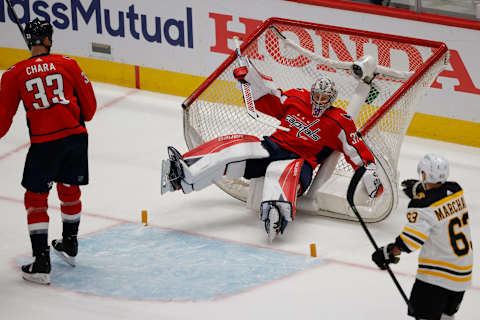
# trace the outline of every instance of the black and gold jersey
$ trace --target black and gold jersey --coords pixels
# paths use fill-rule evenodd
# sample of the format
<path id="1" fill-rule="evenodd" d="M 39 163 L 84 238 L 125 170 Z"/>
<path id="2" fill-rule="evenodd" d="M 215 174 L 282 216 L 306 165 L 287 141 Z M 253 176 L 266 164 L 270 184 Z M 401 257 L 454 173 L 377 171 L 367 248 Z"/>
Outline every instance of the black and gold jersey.
<path id="1" fill-rule="evenodd" d="M 406 252 L 411 252 L 421 248 L 419 256 L 419 263 L 417 279 L 455 291 L 463 291 L 471 285 L 471 281 L 473 265 L 473 259 L 471 235 L 469 223 L 469 215 L 462 188 L 456 182 L 447 182 L 440 187 L 417 193 L 409 203 L 406 217 L 408 221 L 396 241 L 396 245 Z"/>

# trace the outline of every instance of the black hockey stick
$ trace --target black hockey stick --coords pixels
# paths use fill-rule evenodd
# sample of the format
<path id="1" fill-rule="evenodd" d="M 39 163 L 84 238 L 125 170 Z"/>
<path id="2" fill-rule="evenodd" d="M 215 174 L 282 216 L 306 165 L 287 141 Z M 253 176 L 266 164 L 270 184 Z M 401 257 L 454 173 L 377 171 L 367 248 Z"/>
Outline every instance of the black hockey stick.
<path id="1" fill-rule="evenodd" d="M 347 192 L 347 200 L 352 210 L 360 222 L 362 227 L 373 246 L 377 251 L 379 249 L 373 237 L 369 231 L 365 223 L 356 208 L 354 201 L 354 194 L 359 183 L 366 170 L 365 165 L 356 170 L 349 184 Z M 394 283 L 405 301 L 411 314 L 415 314 L 413 308 L 400 284 L 390 268 L 388 264 L 386 264 L 387 270 Z M 415 319 L 419 319 L 416 316 Z"/>
<path id="2" fill-rule="evenodd" d="M 28 42 L 25 35 L 24 31 L 21 25 L 17 15 L 13 8 L 13 7 L 10 0 L 6 0 L 7 3 L 14 17 L 16 23 L 27 45 L 28 48 Z"/>

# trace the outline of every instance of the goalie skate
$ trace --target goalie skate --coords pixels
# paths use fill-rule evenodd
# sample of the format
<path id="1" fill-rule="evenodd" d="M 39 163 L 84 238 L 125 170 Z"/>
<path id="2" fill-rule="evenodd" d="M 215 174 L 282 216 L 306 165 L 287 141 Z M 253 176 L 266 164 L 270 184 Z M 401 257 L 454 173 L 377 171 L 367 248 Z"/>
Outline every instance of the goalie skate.
<path id="1" fill-rule="evenodd" d="M 271 207 L 267 218 L 264 222 L 265 224 L 265 228 L 269 242 L 272 242 L 280 231 L 280 215 L 278 211 L 275 207 Z"/>
<path id="2" fill-rule="evenodd" d="M 181 180 L 184 176 L 182 165 L 180 162 L 183 158 L 179 152 L 173 147 L 169 146 L 167 149 L 169 157 L 170 158 L 166 160 L 162 160 L 161 190 L 162 195 L 166 193 L 166 192 L 180 190 L 181 188 Z"/>

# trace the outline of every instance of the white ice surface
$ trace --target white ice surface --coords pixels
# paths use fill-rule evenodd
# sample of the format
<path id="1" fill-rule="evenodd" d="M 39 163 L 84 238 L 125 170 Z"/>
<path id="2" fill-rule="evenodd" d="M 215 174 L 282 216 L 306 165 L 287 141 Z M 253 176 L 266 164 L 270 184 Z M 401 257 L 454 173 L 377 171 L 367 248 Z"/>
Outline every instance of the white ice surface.
<path id="1" fill-rule="evenodd" d="M 224 240 L 308 255 L 310 243 L 316 243 L 319 257 L 330 259 L 328 263 L 229 297 L 208 301 L 180 302 L 143 301 L 108 298 L 72 292 L 52 286 L 39 286 L 23 281 L 17 265 L 17 257 L 31 254 L 23 202 L 24 191 L 20 184 L 28 140 L 24 110 L 20 107 L 9 133 L 0 142 L 0 271 L 0 319 L 116 319 L 289 319 L 407 319 L 405 305 L 387 273 L 377 269 L 369 259 L 373 248 L 358 223 L 298 214 L 296 220 L 288 226 L 285 235 L 268 244 L 263 227 L 255 213 L 246 209 L 243 204 L 225 194 L 214 186 L 200 192 L 187 195 L 176 192 L 160 197 L 160 167 L 168 145 L 176 145 L 181 152 L 186 151 L 183 134 L 181 102 L 183 98 L 94 83 L 100 110 L 88 126 L 90 137 L 90 185 L 82 189 L 84 213 L 80 230 L 80 237 L 125 221 L 140 223 L 142 209 L 148 210 L 150 225 L 188 232 Z M 406 137 L 399 160 L 401 179 L 416 177 L 416 162 L 427 152 L 441 153 L 451 161 L 451 177 L 463 186 L 469 208 L 474 248 L 480 248 L 480 192 L 478 186 L 480 175 L 480 149 L 416 138 Z M 405 220 L 406 198 L 402 196 L 398 210 L 383 222 L 367 225 L 379 245 L 392 241 L 402 228 Z M 479 319 L 480 283 L 479 255 L 477 250 L 475 257 L 473 288 L 466 295 L 456 319 Z M 417 254 L 403 255 L 400 264 L 392 267 L 405 291 L 409 294 L 416 270 Z M 56 192 L 50 194 L 50 239 L 57 238 L 62 232 Z M 115 273 L 115 264 L 110 271 Z"/>

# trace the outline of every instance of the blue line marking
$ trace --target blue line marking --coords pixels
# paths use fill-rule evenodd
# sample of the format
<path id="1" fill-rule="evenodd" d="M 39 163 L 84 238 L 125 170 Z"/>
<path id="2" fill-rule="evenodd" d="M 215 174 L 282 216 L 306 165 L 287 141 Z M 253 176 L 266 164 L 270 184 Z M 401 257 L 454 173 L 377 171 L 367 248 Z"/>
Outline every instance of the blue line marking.
<path id="1" fill-rule="evenodd" d="M 293 254 L 228 242 L 172 231 L 126 223 L 80 239 L 76 267 L 72 268 L 52 253 L 52 268 L 51 277 L 52 285 L 75 291 L 102 296 L 132 299 L 181 301 L 190 300 L 206 300 L 234 294 L 326 262 L 322 260 Z"/>

